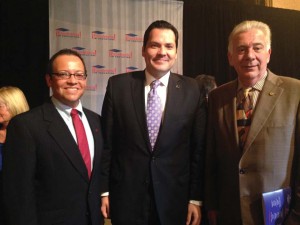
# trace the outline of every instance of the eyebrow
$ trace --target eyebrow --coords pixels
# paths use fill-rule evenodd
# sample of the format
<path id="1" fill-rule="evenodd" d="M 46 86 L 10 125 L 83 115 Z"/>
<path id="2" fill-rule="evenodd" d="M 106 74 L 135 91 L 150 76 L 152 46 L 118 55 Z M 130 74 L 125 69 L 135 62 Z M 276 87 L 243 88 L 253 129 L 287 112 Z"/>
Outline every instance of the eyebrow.
<path id="1" fill-rule="evenodd" d="M 261 45 L 264 46 L 266 45 L 263 43 L 258 42 L 260 43 L 253 43 L 252 45 L 244 44 L 239 45 L 236 47 L 248 47 Z"/>

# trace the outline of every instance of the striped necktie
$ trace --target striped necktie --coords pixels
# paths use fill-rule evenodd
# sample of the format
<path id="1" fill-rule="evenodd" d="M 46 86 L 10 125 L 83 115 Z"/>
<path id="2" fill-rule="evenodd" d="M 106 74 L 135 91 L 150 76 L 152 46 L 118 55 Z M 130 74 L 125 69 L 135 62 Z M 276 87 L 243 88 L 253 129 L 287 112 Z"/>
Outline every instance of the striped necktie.
<path id="1" fill-rule="evenodd" d="M 241 149 L 242 150 L 246 141 L 247 136 L 250 128 L 251 123 L 251 119 L 253 108 L 253 101 L 252 97 L 253 93 L 253 89 L 251 88 L 247 88 L 243 89 L 243 96 L 237 105 L 237 124 L 239 140 L 239 145 Z"/>

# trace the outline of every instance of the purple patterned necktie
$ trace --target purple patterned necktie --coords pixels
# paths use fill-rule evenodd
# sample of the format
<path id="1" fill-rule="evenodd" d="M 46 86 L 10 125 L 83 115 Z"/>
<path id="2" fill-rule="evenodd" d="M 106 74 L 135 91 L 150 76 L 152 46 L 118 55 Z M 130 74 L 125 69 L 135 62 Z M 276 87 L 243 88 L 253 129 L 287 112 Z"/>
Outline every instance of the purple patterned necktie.
<path id="1" fill-rule="evenodd" d="M 150 85 L 150 89 L 151 88 L 148 94 L 147 105 L 147 120 L 148 132 L 151 145 L 152 149 L 153 150 L 159 131 L 160 126 L 161 122 L 162 111 L 161 108 L 161 101 L 157 93 L 157 87 L 162 83 L 158 80 L 154 80 Z"/>

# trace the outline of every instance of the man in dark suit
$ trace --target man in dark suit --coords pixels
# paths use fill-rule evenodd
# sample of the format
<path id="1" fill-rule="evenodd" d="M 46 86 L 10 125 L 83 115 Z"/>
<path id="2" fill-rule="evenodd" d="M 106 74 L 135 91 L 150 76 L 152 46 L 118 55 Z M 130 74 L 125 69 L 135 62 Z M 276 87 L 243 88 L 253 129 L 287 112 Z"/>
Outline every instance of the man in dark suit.
<path id="1" fill-rule="evenodd" d="M 52 90 L 53 94 L 50 100 L 41 106 L 13 118 L 8 127 L 4 158 L 4 166 L 3 171 L 5 208 L 8 221 L 8 225 L 39 225 L 54 224 L 77 225 L 96 225 L 103 224 L 103 218 L 100 211 L 100 186 L 99 177 L 100 161 L 103 145 L 101 130 L 100 117 L 95 113 L 82 107 L 80 99 L 84 92 L 86 85 L 86 68 L 83 60 L 77 52 L 69 49 L 63 49 L 55 54 L 50 60 L 46 77 L 47 84 Z M 85 142 L 88 146 L 83 154 L 79 135 L 70 115 L 71 111 L 78 113 L 86 134 Z"/>
<path id="2" fill-rule="evenodd" d="M 273 191 L 290 186 L 293 192 L 290 211 L 284 224 L 293 225 L 300 224 L 300 179 L 299 175 L 300 155 L 300 81 L 289 77 L 277 76 L 267 69 L 271 53 L 271 33 L 268 25 L 258 21 L 244 21 L 236 26 L 231 33 L 229 38 L 228 57 L 230 63 L 237 71 L 238 79 L 230 82 L 212 91 L 209 97 L 208 144 L 206 156 L 206 172 L 205 187 L 206 207 L 209 211 L 210 224 L 227 225 L 256 225 L 264 224 L 262 201 L 262 193 Z M 242 90 L 250 88 L 249 94 L 244 96 Z M 251 107 L 245 108 L 248 96 Z M 239 108 L 241 102 L 244 109 Z M 243 118 L 238 115 L 248 116 Z"/>
<path id="3" fill-rule="evenodd" d="M 202 199 L 203 159 L 203 151 L 206 114 L 204 101 L 200 98 L 199 89 L 196 80 L 170 72 L 177 56 L 178 32 L 174 26 L 165 21 L 155 21 L 149 26 L 144 35 L 142 53 L 146 63 L 146 70 L 113 76 L 109 79 L 102 112 L 105 135 L 105 148 L 103 156 L 103 182 L 106 188 L 101 192 L 109 192 L 109 197 L 102 197 L 102 211 L 105 216 L 110 212 L 113 225 L 132 225 L 136 224 L 151 225 L 176 225 L 189 224 L 198 225 L 201 219 L 200 204 Z M 151 83 L 155 80 L 159 80 L 160 84 L 157 90 L 162 116 L 159 120 L 160 127 L 156 142 L 150 142 L 148 132 L 150 125 L 147 125 L 147 104 Z"/>

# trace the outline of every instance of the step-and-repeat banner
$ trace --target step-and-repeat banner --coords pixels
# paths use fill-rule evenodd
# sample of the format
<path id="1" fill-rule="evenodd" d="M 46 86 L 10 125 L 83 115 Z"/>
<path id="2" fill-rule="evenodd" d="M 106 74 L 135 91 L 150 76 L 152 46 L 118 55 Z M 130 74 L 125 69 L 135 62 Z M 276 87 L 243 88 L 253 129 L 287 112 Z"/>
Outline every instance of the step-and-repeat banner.
<path id="1" fill-rule="evenodd" d="M 151 23 L 156 20 L 165 20 L 173 24 L 178 30 L 180 35 L 179 39 L 178 60 L 171 71 L 182 74 L 182 41 L 183 1 L 159 0 L 53 0 L 49 0 L 50 57 L 62 48 L 70 48 L 79 52 L 84 58 L 86 65 L 88 74 L 87 89 L 82 99 L 82 102 L 84 106 L 100 114 L 108 78 L 113 75 L 138 70 L 142 70 L 146 67 L 142 55 L 142 45 L 144 32 Z"/>

